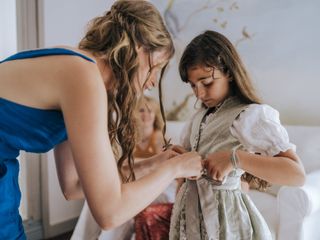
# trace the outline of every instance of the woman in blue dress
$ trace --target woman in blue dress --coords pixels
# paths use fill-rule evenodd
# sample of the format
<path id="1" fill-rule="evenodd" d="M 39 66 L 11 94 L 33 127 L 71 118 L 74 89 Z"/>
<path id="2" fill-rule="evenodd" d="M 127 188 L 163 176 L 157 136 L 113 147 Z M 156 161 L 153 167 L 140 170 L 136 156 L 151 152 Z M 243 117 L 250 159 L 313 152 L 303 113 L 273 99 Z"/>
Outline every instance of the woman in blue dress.
<path id="1" fill-rule="evenodd" d="M 163 72 L 174 51 L 173 43 L 165 27 L 158 11 L 148 1 L 117 1 L 106 14 L 93 19 L 87 32 L 77 48 L 62 47 L 32 50 L 18 53 L 0 62 L 0 211 L 0 239 L 26 239 L 18 210 L 20 202 L 20 192 L 18 184 L 19 165 L 17 159 L 20 150 L 39 153 L 44 152 L 54 148 L 58 175 L 62 191 L 67 199 L 74 199 L 85 197 L 96 221 L 104 229 L 115 227 L 131 218 L 152 202 L 177 177 L 199 177 L 201 169 L 201 157 L 195 153 L 180 154 L 171 149 L 163 152 L 156 156 L 154 162 L 159 163 L 156 170 L 134 183 L 133 162 L 132 154 L 135 144 L 135 126 L 132 117 L 137 98 L 143 90 L 155 86 L 157 81 L 156 76 Z M 129 176 L 122 172 L 122 166 L 127 160 L 131 170 Z"/>

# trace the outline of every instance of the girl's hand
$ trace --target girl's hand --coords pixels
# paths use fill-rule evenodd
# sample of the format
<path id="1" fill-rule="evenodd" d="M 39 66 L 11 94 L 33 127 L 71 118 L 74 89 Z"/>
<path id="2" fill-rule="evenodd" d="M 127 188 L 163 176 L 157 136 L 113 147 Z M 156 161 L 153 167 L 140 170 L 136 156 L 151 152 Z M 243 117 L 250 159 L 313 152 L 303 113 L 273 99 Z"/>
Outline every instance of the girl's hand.
<path id="1" fill-rule="evenodd" d="M 198 179 L 201 175 L 202 166 L 201 157 L 198 153 L 194 152 L 187 152 L 174 157 L 168 161 L 167 162 L 167 163 L 172 165 L 170 166 L 175 169 L 176 178 L 187 178 Z"/>
<path id="2" fill-rule="evenodd" d="M 207 157 L 205 161 L 205 167 L 207 170 L 207 175 L 213 179 L 222 182 L 223 180 L 233 169 L 232 163 L 230 158 L 231 156 L 231 152 L 227 151 L 221 151 L 223 152 L 218 152 L 212 153 L 207 155 Z"/>

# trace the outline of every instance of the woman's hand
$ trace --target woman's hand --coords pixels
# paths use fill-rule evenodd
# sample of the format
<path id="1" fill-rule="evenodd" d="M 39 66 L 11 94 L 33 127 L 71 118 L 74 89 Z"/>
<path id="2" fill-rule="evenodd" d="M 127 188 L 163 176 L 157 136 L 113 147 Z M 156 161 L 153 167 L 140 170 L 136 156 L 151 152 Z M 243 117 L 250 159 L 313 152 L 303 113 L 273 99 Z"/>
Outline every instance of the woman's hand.
<path id="1" fill-rule="evenodd" d="M 185 148 L 179 145 L 171 145 L 170 147 L 157 155 L 159 157 L 163 159 L 164 160 L 166 160 L 181 154 L 189 152 L 185 149 Z"/>
<path id="2" fill-rule="evenodd" d="M 159 165 L 168 160 L 176 156 L 180 155 L 180 152 L 176 151 L 170 147 L 170 148 L 153 156 L 149 158 L 136 158 L 135 160 L 134 169 L 136 176 L 137 179 L 141 178 L 142 176 L 146 175 L 152 171 L 154 171 Z M 124 170 L 128 170 L 128 165 L 124 165 L 123 168 Z"/>
<path id="3" fill-rule="evenodd" d="M 186 153 L 189 151 L 183 147 L 179 145 L 172 145 L 171 149 L 181 154 Z M 195 180 L 199 178 L 198 176 L 192 176 L 194 177 L 190 177 L 187 179 L 194 180 Z M 205 161 L 203 160 L 201 160 L 202 167 L 202 171 L 205 165 Z M 183 181 L 185 181 L 184 179 Z"/>
<path id="4" fill-rule="evenodd" d="M 176 173 L 177 175 L 176 179 L 177 178 L 189 178 L 193 180 L 197 179 L 201 176 L 201 172 L 203 164 L 201 158 L 201 157 L 198 153 L 194 152 L 189 152 L 181 146 L 177 145 L 172 145 L 171 147 L 155 156 L 163 162 L 169 162 L 166 164 L 170 164 L 170 167 L 173 167 L 177 169 Z"/>
<path id="5" fill-rule="evenodd" d="M 187 152 L 173 157 L 168 161 L 166 163 L 171 165 L 171 167 L 175 169 L 175 172 L 176 178 L 187 178 L 198 179 L 201 175 L 202 165 L 201 156 L 196 152 Z"/>
<path id="6" fill-rule="evenodd" d="M 232 163 L 230 159 L 231 155 L 231 152 L 227 151 L 223 151 L 221 152 L 217 152 L 209 154 L 207 156 L 205 160 L 205 167 L 207 170 L 207 174 L 214 180 L 220 181 L 222 182 L 225 176 L 227 176 L 233 169 Z"/>
<path id="7" fill-rule="evenodd" d="M 180 152 L 175 150 L 174 148 L 173 150 L 173 146 L 164 151 L 159 153 L 160 154 L 154 155 L 157 156 L 160 160 L 161 161 L 165 161 L 181 154 Z"/>

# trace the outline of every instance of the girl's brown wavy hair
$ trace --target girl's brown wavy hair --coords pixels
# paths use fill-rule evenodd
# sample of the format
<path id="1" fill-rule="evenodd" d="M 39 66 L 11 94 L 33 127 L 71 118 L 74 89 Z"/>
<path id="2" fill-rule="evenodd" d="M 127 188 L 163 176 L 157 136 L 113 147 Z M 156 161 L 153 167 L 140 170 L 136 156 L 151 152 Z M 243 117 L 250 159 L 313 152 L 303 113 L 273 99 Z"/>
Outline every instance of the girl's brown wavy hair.
<path id="1" fill-rule="evenodd" d="M 90 22 L 87 32 L 79 44 L 79 48 L 89 51 L 103 60 L 112 69 L 115 81 L 111 89 L 107 91 L 108 97 L 108 127 L 110 140 L 117 160 L 118 170 L 123 182 L 135 180 L 135 175 L 133 169 L 133 152 L 136 140 L 135 123 L 133 114 L 136 107 L 138 94 L 135 86 L 134 79 L 137 75 L 139 64 L 136 47 L 141 45 L 146 51 L 151 53 L 155 51 L 165 50 L 170 59 L 174 53 L 174 48 L 172 40 L 169 33 L 166 28 L 160 14 L 152 4 L 146 1 L 119 0 L 114 3 L 109 11 L 102 16 L 97 17 Z M 129 172 L 127 175 L 123 169 L 123 164 L 128 161 Z"/>
<path id="2" fill-rule="evenodd" d="M 254 103 L 261 104 L 262 102 L 257 95 L 252 83 L 251 79 L 240 57 L 235 48 L 232 44 L 226 37 L 219 33 L 214 31 L 205 31 L 204 33 L 197 36 L 189 43 L 184 51 L 179 64 L 179 70 L 182 81 L 189 83 L 187 71 L 190 67 L 197 66 L 203 66 L 214 67 L 218 69 L 226 75 L 232 81 L 230 82 L 231 94 L 237 96 L 243 103 L 250 104 Z M 248 173 L 244 173 L 241 178 L 259 190 L 265 190 L 269 185 L 269 183 Z"/>

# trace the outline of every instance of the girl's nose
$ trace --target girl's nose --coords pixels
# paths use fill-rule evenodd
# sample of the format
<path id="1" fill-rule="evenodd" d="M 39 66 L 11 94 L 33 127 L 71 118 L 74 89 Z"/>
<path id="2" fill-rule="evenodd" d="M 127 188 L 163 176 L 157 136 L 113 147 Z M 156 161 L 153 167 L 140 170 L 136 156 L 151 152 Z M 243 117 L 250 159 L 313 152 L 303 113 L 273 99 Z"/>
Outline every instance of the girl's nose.
<path id="1" fill-rule="evenodd" d="M 197 90 L 197 98 L 201 100 L 205 97 L 205 93 L 204 89 L 203 89 L 200 87 L 198 87 Z"/>

